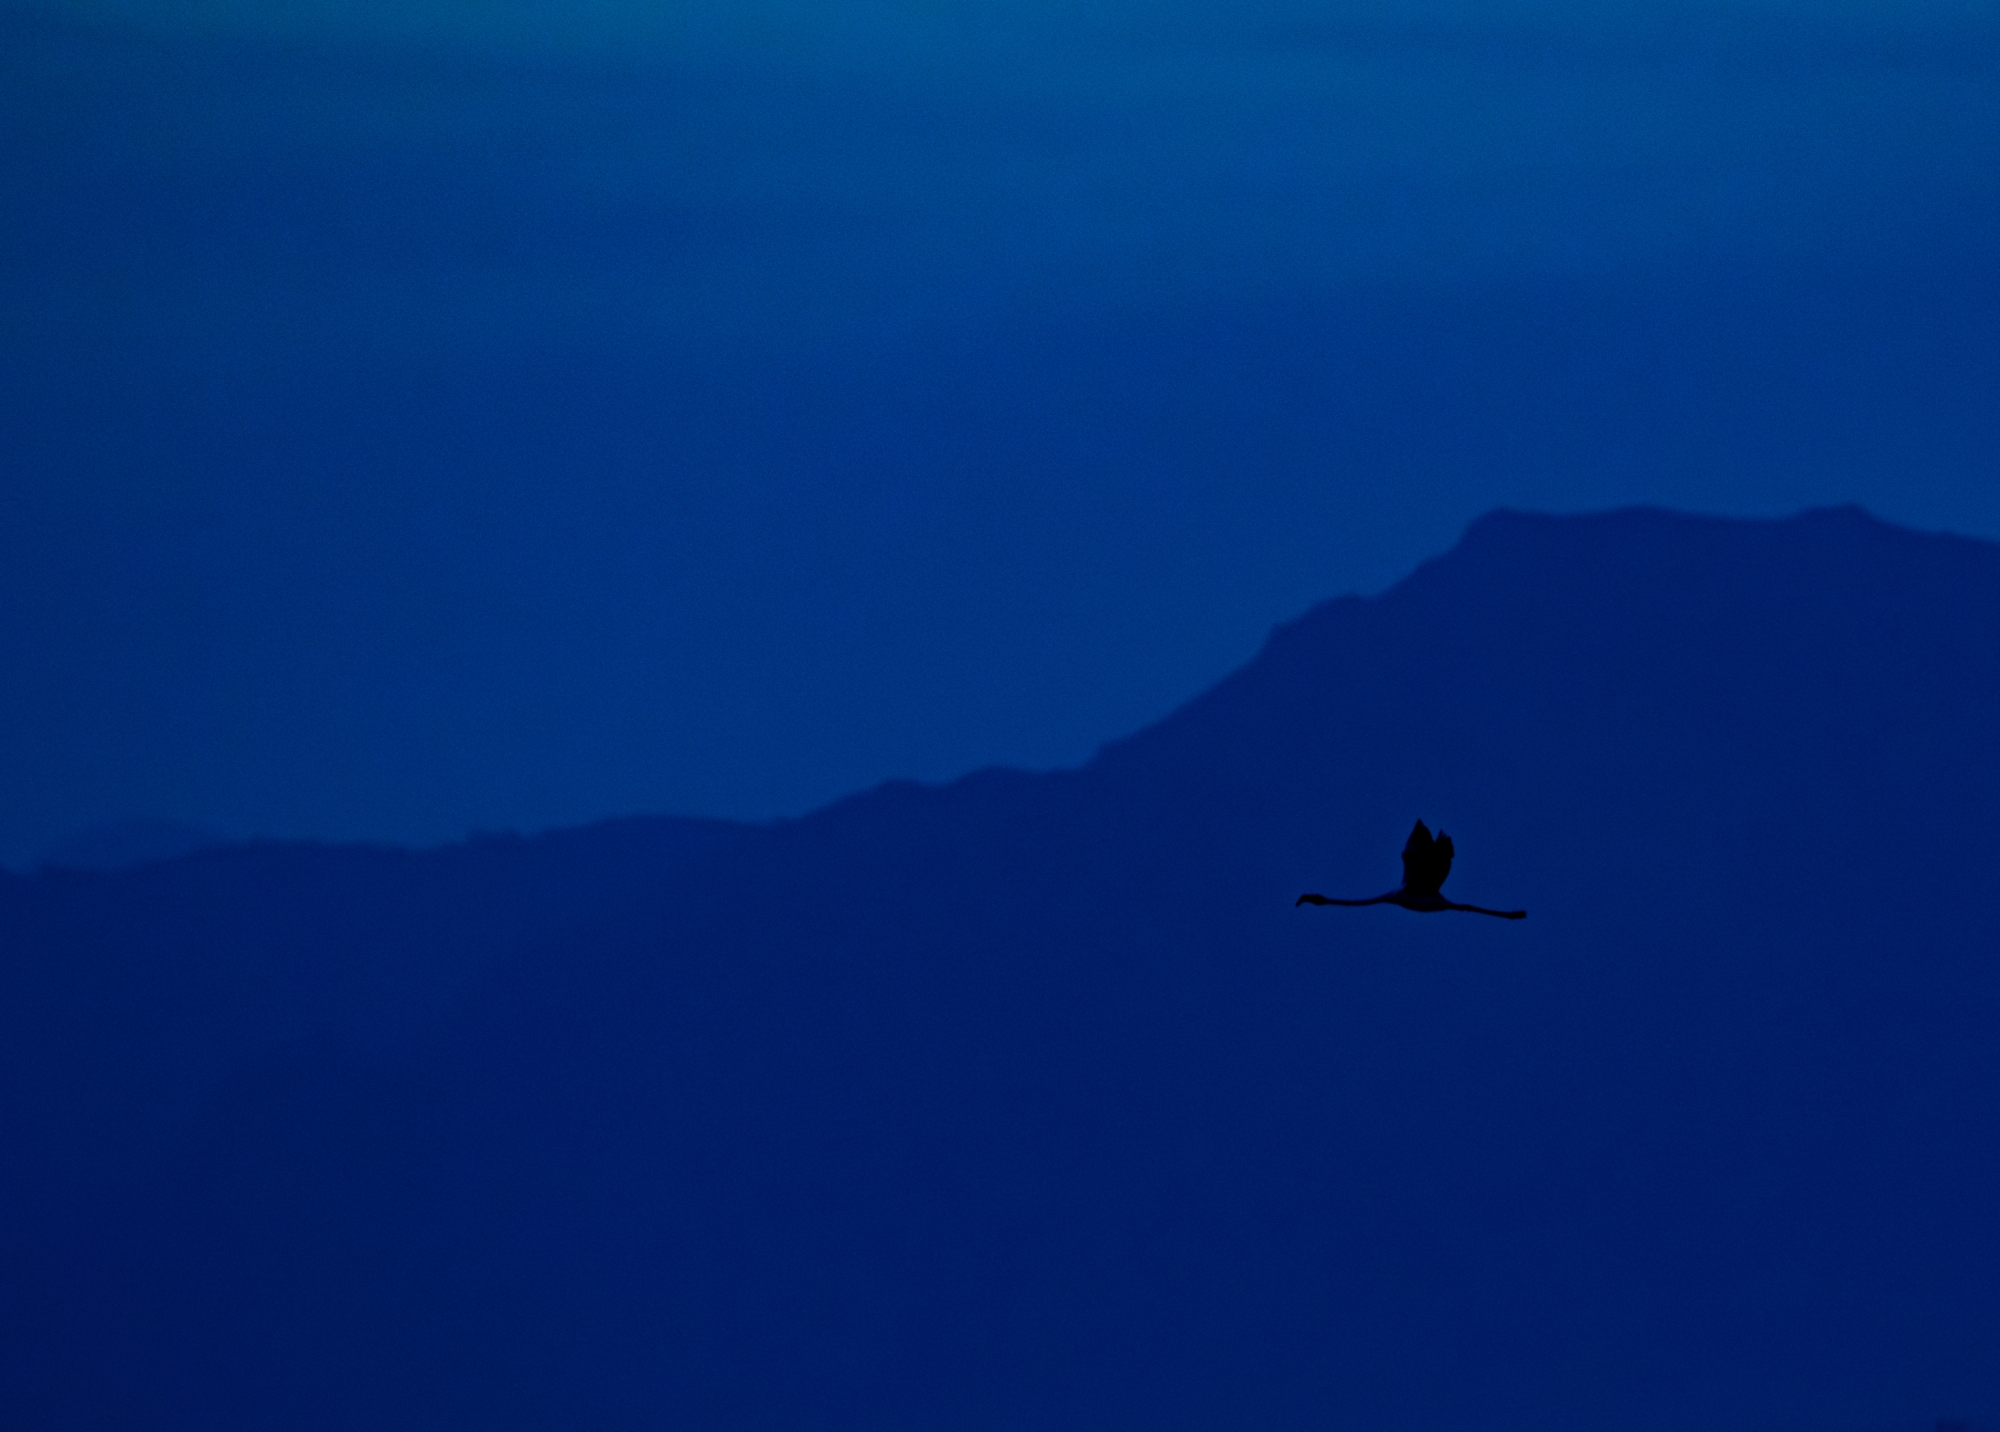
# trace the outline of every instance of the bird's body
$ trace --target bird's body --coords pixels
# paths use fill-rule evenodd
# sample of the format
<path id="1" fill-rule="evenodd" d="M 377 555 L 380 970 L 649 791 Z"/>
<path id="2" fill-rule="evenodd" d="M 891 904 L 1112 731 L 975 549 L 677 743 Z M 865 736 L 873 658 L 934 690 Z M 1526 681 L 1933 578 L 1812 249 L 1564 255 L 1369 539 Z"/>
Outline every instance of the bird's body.
<path id="1" fill-rule="evenodd" d="M 1295 904 L 1355 906 L 1391 904 L 1422 913 L 1451 910 L 1483 914 L 1506 919 L 1525 919 L 1526 911 L 1501 911 L 1450 901 L 1441 895 L 1441 887 L 1449 873 L 1455 851 L 1449 835 L 1441 832 L 1434 838 L 1423 822 L 1418 820 L 1403 850 L 1404 882 L 1400 889 L 1367 899 L 1338 899 L 1312 893 L 1302 894 Z"/>

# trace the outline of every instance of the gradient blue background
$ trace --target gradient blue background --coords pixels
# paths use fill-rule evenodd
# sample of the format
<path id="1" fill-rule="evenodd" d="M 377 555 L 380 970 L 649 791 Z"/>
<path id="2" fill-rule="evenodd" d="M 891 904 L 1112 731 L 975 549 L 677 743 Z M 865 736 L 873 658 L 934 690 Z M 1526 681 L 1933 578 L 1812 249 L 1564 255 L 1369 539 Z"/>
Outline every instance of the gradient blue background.
<path id="1" fill-rule="evenodd" d="M 177 3 L 0 4 L 0 860 L 21 865 L 79 826 L 128 815 L 172 816 L 234 834 L 433 840 L 655 809 L 750 818 L 798 811 L 887 776 L 945 777 L 987 762 L 1063 765 L 1162 713 L 1249 656 L 1270 626 L 1332 593 L 1380 589 L 1496 504 L 1570 511 L 1641 501 L 1745 515 L 1853 500 L 1900 522 L 2000 537 L 2000 8 L 1990 3 L 1145 3 Z"/>

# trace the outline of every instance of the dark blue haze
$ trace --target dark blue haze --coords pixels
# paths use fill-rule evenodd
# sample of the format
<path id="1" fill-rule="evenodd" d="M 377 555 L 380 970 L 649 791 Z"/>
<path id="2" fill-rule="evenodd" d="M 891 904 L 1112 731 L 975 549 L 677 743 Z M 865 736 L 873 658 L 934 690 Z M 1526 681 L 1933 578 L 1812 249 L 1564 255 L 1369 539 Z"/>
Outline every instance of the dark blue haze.
<path id="1" fill-rule="evenodd" d="M 2000 66 L 2000 7 L 1977 0 L 0 0 L 0 1427 L 28 1429 L 963 1428 L 2000 1432 Z M 1294 907 L 1298 893 L 1377 894 L 1418 816 L 1457 842 L 1447 896 L 1529 917 Z"/>

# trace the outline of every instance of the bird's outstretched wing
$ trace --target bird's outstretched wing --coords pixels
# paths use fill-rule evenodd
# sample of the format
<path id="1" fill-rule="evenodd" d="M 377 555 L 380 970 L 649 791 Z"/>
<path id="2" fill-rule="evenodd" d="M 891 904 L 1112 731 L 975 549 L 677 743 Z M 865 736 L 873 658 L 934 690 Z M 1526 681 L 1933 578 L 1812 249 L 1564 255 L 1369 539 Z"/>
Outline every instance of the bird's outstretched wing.
<path id="1" fill-rule="evenodd" d="M 1418 819 L 1407 841 L 1402 854 L 1404 870 L 1404 888 L 1414 893 L 1437 894 L 1449 873 L 1454 853 L 1450 837 L 1442 832 L 1434 839 L 1423 822 Z"/>
<path id="2" fill-rule="evenodd" d="M 1320 906 L 1361 906 L 1392 902 L 1398 892 L 1392 892 L 1380 896 L 1357 900 L 1333 898 L 1314 893 L 1302 894 L 1295 903 L 1295 907 L 1309 903 Z"/>

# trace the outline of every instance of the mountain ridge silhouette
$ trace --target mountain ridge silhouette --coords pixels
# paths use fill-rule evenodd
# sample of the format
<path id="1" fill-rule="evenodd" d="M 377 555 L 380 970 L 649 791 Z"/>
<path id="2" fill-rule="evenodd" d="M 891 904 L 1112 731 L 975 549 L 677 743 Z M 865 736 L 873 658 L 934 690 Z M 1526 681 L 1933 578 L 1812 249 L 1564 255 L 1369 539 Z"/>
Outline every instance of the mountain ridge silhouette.
<path id="1" fill-rule="evenodd" d="M 1999 848 L 1999 546 L 1905 531 L 1839 508 L 1762 522 L 1636 510 L 1580 517 L 1495 513 L 1391 590 L 1313 607 L 1217 685 L 1073 771 L 981 771 L 941 787 L 892 782 L 796 820 L 678 838 L 642 821 L 580 845 L 492 842 L 425 856 L 367 854 L 406 880 L 313 958 L 324 971 L 395 930 L 397 957 L 342 986 L 281 947 L 357 887 L 294 869 L 329 853 L 229 849 L 122 875 L 1 881 L 13 1117 L 57 1169 L 0 1246 L 16 1289 L 0 1337 L 10 1425 L 570 1425 L 665 1420 L 738 1426 L 1764 1426 L 1886 1425 L 2000 1402 L 1988 1350 L 2000 1335 L 2000 1047 L 2000 922 L 1985 899 Z M 187 953 L 258 907 L 266 934 L 237 947 L 266 992 L 172 1109 L 149 1105 L 73 1053 L 86 997 L 133 975 L 106 952 L 141 919 L 183 922 L 142 966 L 185 962 L 204 988 L 250 989 Z M 1395 845 L 1418 810 L 1450 826 L 1487 887 L 1536 911 L 1531 922 L 1313 921 L 1291 907 L 1299 888 L 1392 879 Z M 146 1065 L 145 1088 L 194 1059 L 191 1033 Z M 114 1003 L 129 1046 L 158 999 Z M 191 871 L 226 872 L 197 900 L 178 884 Z M 495 906 L 469 946 L 451 922 Z M 215 1025 L 188 993 L 182 1024 Z"/>

